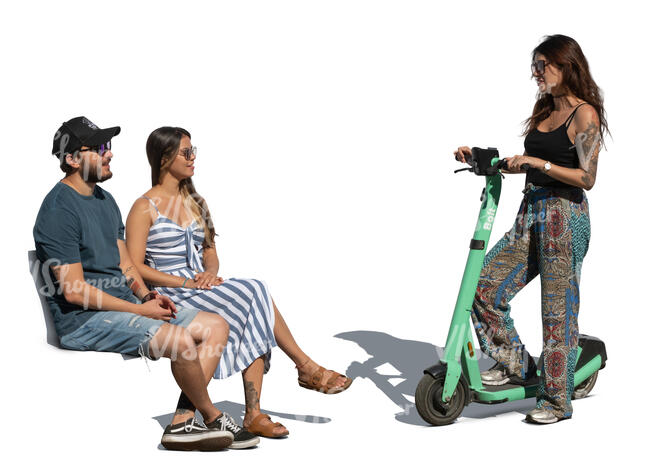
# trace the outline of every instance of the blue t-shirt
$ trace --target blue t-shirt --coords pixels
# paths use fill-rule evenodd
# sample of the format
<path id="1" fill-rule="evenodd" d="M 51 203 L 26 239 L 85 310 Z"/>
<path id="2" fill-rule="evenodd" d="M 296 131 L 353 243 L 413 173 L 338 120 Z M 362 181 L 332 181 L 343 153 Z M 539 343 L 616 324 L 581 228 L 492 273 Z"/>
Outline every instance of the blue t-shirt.
<path id="1" fill-rule="evenodd" d="M 44 199 L 38 214 L 33 231 L 37 256 L 40 261 L 49 268 L 50 282 L 48 282 L 46 298 L 53 316 L 59 338 L 77 329 L 97 312 L 66 302 L 50 267 L 81 262 L 86 282 L 120 299 L 131 300 L 133 295 L 119 266 L 120 260 L 117 239 L 124 240 L 124 227 L 119 209 L 111 194 L 95 184 L 93 195 L 88 196 L 82 195 L 66 184 L 58 182 Z"/>

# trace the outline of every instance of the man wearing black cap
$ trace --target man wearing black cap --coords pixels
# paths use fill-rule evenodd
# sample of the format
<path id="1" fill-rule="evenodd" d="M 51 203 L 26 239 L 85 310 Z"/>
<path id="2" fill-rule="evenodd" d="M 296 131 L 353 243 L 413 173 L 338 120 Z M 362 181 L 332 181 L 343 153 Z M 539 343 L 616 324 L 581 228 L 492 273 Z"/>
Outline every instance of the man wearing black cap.
<path id="1" fill-rule="evenodd" d="M 72 163 L 68 163 L 68 159 L 78 164 L 81 158 L 91 156 L 80 152 L 88 150 L 96 151 L 99 157 L 104 158 L 105 154 L 110 154 L 111 139 L 120 133 L 120 126 L 104 129 L 100 129 L 93 123 L 85 117 L 77 117 L 63 123 L 55 135 L 52 152 L 60 161 L 60 167 L 66 174 L 66 179 L 75 180 L 75 167 Z M 106 161 L 106 171 L 103 170 L 103 160 L 97 160 L 93 166 L 87 166 L 83 169 L 85 181 L 92 183 L 102 182 L 112 177 L 108 164 L 112 155 Z"/>
<path id="2" fill-rule="evenodd" d="M 112 158 L 111 139 L 120 133 L 120 127 L 101 129 L 85 117 L 76 117 L 62 124 L 54 138 L 53 151 L 66 175 L 46 196 L 39 211 L 33 231 L 38 259 L 48 267 L 56 291 L 46 296 L 62 347 L 69 349 L 103 351 L 145 356 L 153 359 L 169 357 L 173 374 L 182 391 L 174 418 L 163 434 L 162 445 L 169 449 L 184 449 L 218 450 L 227 447 L 248 447 L 258 443 L 259 439 L 234 424 L 211 403 L 206 387 L 218 364 L 222 349 L 227 342 L 228 324 L 219 315 L 188 308 L 177 308 L 169 298 L 149 291 L 130 259 L 124 240 L 124 227 L 119 209 L 111 194 L 95 184 L 111 178 L 110 163 Z M 206 423 L 202 423 L 191 417 L 195 407 L 201 412 Z"/>

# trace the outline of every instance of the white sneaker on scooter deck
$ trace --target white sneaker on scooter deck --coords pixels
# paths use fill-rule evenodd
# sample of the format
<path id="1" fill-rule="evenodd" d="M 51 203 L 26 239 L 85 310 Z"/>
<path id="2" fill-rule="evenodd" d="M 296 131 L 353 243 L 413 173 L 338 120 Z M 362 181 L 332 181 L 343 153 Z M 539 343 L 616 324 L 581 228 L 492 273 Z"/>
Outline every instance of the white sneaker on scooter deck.
<path id="1" fill-rule="evenodd" d="M 491 368 L 485 371 L 481 372 L 481 379 L 483 384 L 489 386 L 498 386 L 507 384 L 507 383 L 519 385 L 530 385 L 539 383 L 539 378 L 537 375 L 537 370 L 534 362 L 529 365 L 527 372 L 527 376 L 523 378 L 518 375 L 509 373 L 505 367 L 499 363 L 496 364 Z"/>
<path id="2" fill-rule="evenodd" d="M 494 367 L 483 372 L 481 372 L 481 379 L 483 384 L 493 386 L 503 385 L 509 382 L 510 379 L 505 368 L 499 364 L 494 366 Z"/>

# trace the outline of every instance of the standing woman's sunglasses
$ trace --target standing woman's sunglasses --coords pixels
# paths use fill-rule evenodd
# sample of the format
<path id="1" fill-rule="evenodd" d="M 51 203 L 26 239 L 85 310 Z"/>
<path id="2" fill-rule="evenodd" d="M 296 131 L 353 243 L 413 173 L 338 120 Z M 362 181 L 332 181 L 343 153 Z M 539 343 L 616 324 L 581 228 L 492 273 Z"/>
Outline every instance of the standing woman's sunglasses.
<path id="1" fill-rule="evenodd" d="M 545 72 L 545 68 L 547 64 L 551 64 L 543 60 L 536 60 L 538 61 L 533 61 L 531 64 L 531 70 L 533 75 L 540 75 L 544 73 Z"/>

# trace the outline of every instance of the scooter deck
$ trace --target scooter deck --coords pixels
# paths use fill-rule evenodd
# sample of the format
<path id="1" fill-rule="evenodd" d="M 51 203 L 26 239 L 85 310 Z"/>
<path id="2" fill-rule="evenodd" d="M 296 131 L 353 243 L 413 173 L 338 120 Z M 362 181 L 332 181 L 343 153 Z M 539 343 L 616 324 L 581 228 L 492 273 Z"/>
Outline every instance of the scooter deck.
<path id="1" fill-rule="evenodd" d="M 535 397 L 540 379 L 537 378 L 526 385 L 518 384 L 506 384 L 495 386 L 489 386 L 483 385 L 483 389 L 479 391 L 473 391 L 472 401 L 477 403 L 486 404 L 492 404 L 503 403 L 514 400 Z M 495 394 L 499 393 L 503 394 L 503 398 L 489 397 L 485 397 L 485 394 Z"/>
<path id="2" fill-rule="evenodd" d="M 477 390 L 472 390 L 472 402 L 491 404 L 528 398 L 536 396 L 539 378 L 534 378 L 527 385 L 513 384 L 507 384 L 495 386 L 489 386 L 483 385 L 481 389 Z M 593 344 L 597 344 L 601 351 L 594 356 L 595 350 L 585 351 L 583 354 L 587 356 L 592 355 L 589 359 L 583 356 L 579 361 L 578 368 L 574 375 L 574 381 L 577 386 L 594 373 L 603 368 L 605 364 L 606 355 L 602 341 L 587 336 L 588 340 Z"/>
<path id="3" fill-rule="evenodd" d="M 527 387 L 532 386 L 536 387 L 539 383 L 539 379 L 533 382 L 525 385 L 521 384 L 506 384 L 493 386 L 489 385 L 484 385 L 483 391 L 490 392 L 497 392 L 510 389 L 518 388 L 523 386 Z"/>

